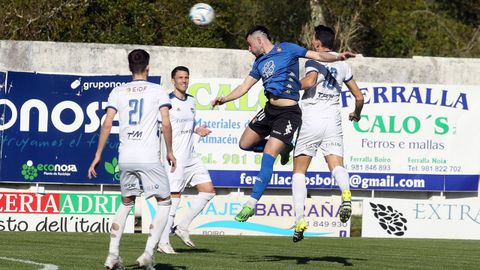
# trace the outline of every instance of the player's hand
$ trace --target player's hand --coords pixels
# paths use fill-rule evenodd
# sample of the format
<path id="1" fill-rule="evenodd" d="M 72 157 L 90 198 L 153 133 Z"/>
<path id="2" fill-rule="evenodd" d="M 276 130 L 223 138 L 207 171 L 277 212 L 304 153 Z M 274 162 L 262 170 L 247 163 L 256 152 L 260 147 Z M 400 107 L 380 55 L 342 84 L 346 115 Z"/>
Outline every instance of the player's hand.
<path id="1" fill-rule="evenodd" d="M 99 156 L 95 156 L 95 157 L 90 166 L 88 170 L 87 177 L 90 179 L 92 179 L 92 177 L 96 178 L 97 176 L 97 174 L 95 169 L 98 165 L 101 159 Z"/>
<path id="2" fill-rule="evenodd" d="M 225 97 L 221 96 L 219 97 L 217 97 L 211 102 L 212 108 L 215 108 L 215 106 L 223 105 L 226 101 L 225 102 Z"/>
<path id="3" fill-rule="evenodd" d="M 172 172 L 172 174 L 175 170 L 177 165 L 176 163 L 176 159 L 172 152 L 168 152 L 170 153 L 167 153 L 167 158 L 168 164 L 169 164 L 171 168 L 170 172 Z"/>
<path id="4" fill-rule="evenodd" d="M 344 52 L 338 55 L 339 60 L 346 60 L 350 58 L 354 58 L 356 55 L 348 51 L 347 51 L 345 52 Z"/>
<path id="5" fill-rule="evenodd" d="M 349 120 L 352 121 L 358 122 L 360 119 L 360 115 L 357 115 L 353 112 L 349 114 Z"/>
<path id="6" fill-rule="evenodd" d="M 203 125 L 198 127 L 195 131 L 195 133 L 202 137 L 204 137 L 210 134 L 212 131 L 208 129 L 206 124 Z"/>

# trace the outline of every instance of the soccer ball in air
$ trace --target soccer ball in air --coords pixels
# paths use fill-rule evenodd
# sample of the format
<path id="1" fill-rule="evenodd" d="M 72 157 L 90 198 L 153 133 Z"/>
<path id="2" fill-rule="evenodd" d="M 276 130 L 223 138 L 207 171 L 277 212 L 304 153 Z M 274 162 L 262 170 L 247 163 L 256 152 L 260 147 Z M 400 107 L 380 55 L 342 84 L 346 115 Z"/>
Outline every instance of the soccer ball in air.
<path id="1" fill-rule="evenodd" d="M 196 3 L 190 10 L 189 15 L 189 19 L 195 24 L 200 26 L 204 26 L 209 24 L 214 20 L 215 14 L 214 10 L 210 5 L 203 3 Z"/>

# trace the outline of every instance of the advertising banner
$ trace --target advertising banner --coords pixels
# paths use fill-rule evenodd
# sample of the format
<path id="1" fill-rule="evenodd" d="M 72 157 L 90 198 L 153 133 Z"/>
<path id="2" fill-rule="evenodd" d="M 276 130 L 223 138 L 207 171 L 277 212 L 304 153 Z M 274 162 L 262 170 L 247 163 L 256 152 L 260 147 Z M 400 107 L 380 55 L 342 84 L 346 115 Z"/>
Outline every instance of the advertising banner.
<path id="1" fill-rule="evenodd" d="M 100 126 L 104 118 L 104 111 L 110 91 L 115 87 L 130 81 L 132 75 L 114 76 L 99 75 L 95 76 L 48 74 L 9 71 L 6 76 L 6 84 L 0 90 L 0 111 L 2 115 L 0 123 L 1 146 L 0 181 L 9 182 L 26 182 L 96 184 L 118 184 L 118 126 L 113 128 L 107 144 L 104 150 L 103 159 L 98 169 L 99 177 L 90 180 L 86 177 L 88 168 L 93 158 L 97 146 Z M 160 83 L 160 77 L 149 77 L 152 82 Z"/>
<path id="2" fill-rule="evenodd" d="M 120 194 L 85 194 L 63 193 L 50 193 L 46 194 L 26 193 L 0 192 L 0 231 L 35 231 L 58 232 L 85 232 L 106 233 L 110 232 L 111 224 L 117 209 L 121 202 L 121 198 Z M 125 228 L 125 232 L 130 233 L 134 233 L 134 212 L 133 209 L 127 219 Z"/>
<path id="3" fill-rule="evenodd" d="M 480 198 L 474 198 L 472 199 L 450 199 L 438 200 L 374 199 L 364 199 L 363 204 L 362 229 L 362 237 L 401 238 L 432 238 L 455 239 L 480 239 Z"/>
<path id="4" fill-rule="evenodd" d="M 292 236 L 295 217 L 291 197 L 287 196 L 279 197 L 263 197 L 261 201 L 257 204 L 255 215 L 250 218 L 247 222 L 238 222 L 234 220 L 235 215 L 241 210 L 243 202 L 247 200 L 247 196 L 216 196 L 211 200 L 197 217 L 193 221 L 189 229 L 191 235 L 254 235 L 277 236 Z M 341 203 L 340 199 L 307 199 L 305 206 L 305 218 L 309 226 L 307 231 L 304 234 L 305 237 L 350 237 L 350 221 L 343 223 L 339 221 L 339 208 Z M 154 199 L 149 199 L 148 201 L 142 200 L 142 233 L 148 233 L 152 217 L 154 217 L 156 203 Z M 187 213 L 195 196 L 190 195 L 186 195 L 182 197 L 174 222 L 178 223 Z"/>
<path id="5" fill-rule="evenodd" d="M 348 121 L 348 115 L 354 109 L 354 97 L 344 88 L 341 96 L 341 109 L 344 133 L 345 164 L 350 173 L 350 184 L 353 189 L 439 191 L 477 191 L 480 172 L 480 143 L 474 137 L 480 133 L 480 125 L 474 125 L 480 112 L 480 87 L 476 86 L 392 84 L 376 83 L 359 83 L 365 102 L 361 120 L 357 123 Z M 191 79 L 189 93 L 197 98 L 197 124 L 206 124 L 212 131 L 210 136 L 197 138 L 197 149 L 210 170 L 215 186 L 242 187 L 251 186 L 261 164 L 261 154 L 242 151 L 238 146 L 239 139 L 248 123 L 263 106 L 266 101 L 259 82 L 248 93 L 236 101 L 228 103 L 212 110 L 210 102 L 215 96 L 224 96 L 231 92 L 242 81 L 238 79 Z M 336 188 L 337 184 L 331 177 L 323 157 L 319 154 L 312 162 L 306 181 L 309 188 Z M 290 187 L 292 163 L 282 167 L 277 158 L 270 187 L 283 188 Z"/>
<path id="6" fill-rule="evenodd" d="M 354 109 L 354 99 L 346 88 L 342 90 L 340 103 L 343 125 L 345 167 L 350 173 L 351 189 L 374 190 L 438 191 L 478 191 L 480 168 L 480 144 L 475 136 L 480 133 L 480 125 L 473 124 L 480 113 L 480 86 L 412 84 L 358 83 L 365 98 L 361 120 L 357 123 L 348 121 L 348 115 Z M 0 74 L 0 87 L 3 75 L 5 79 L 0 92 L 0 106 L 2 114 L 0 125 L 2 156 L 0 167 L 0 181 L 9 182 L 65 183 L 80 184 L 118 184 L 118 127 L 114 126 L 105 150 L 102 162 L 98 169 L 99 177 L 91 180 L 86 178 L 86 172 L 97 145 L 100 125 L 103 119 L 108 94 L 114 86 L 130 81 L 131 76 L 89 76 L 9 72 Z M 227 96 L 243 80 L 227 78 L 191 78 L 188 93 L 196 98 L 197 125 L 207 125 L 213 132 L 207 137 L 195 137 L 196 150 L 210 171 L 214 185 L 218 187 L 252 187 L 261 163 L 261 153 L 246 152 L 238 147 L 240 137 L 250 121 L 266 102 L 261 83 L 257 83 L 249 92 L 237 100 L 215 108 L 211 108 L 211 100 L 218 96 Z M 318 154 L 311 162 L 306 181 L 308 188 L 335 189 L 339 186 L 331 175 L 322 156 Z M 285 167 L 277 159 L 269 188 L 291 188 L 292 159 Z M 160 77 L 151 77 L 152 82 L 160 82 Z"/>

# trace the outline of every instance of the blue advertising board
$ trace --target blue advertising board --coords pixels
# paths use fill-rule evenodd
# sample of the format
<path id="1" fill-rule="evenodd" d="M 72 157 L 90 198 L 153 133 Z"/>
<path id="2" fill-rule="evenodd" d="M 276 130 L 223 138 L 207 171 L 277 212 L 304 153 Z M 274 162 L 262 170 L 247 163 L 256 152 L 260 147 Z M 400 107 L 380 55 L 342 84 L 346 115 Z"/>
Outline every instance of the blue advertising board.
<path id="1" fill-rule="evenodd" d="M 99 133 L 99 128 L 102 122 L 109 93 L 115 87 L 131 81 L 131 75 L 100 75 L 96 76 L 47 74 L 9 71 L 8 73 L 0 73 L 0 77 L 4 82 L 0 97 L 1 101 L 0 106 L 2 114 L 0 125 L 2 153 L 0 171 L 0 181 L 5 182 L 69 183 L 74 184 L 118 184 L 117 150 L 118 146 L 118 128 L 113 128 L 104 152 L 98 177 L 94 179 L 87 179 L 87 171 L 96 150 Z M 160 76 L 150 76 L 149 81 L 160 84 Z"/>

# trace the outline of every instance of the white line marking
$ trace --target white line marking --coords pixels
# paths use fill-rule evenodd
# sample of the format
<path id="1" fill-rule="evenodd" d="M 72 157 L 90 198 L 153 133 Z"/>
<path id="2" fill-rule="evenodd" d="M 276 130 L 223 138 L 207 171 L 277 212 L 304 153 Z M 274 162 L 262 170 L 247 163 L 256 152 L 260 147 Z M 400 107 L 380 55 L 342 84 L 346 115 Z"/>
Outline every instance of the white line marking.
<path id="1" fill-rule="evenodd" d="M 0 260 L 4 260 L 16 262 L 28 264 L 38 265 L 44 267 L 39 270 L 57 270 L 58 268 L 58 266 L 50 264 L 44 264 L 31 261 L 26 260 L 22 260 L 13 258 L 4 257 L 0 257 Z"/>

